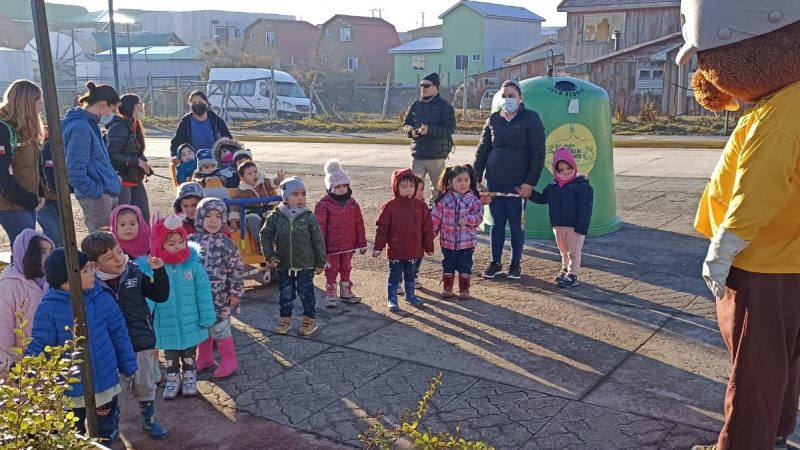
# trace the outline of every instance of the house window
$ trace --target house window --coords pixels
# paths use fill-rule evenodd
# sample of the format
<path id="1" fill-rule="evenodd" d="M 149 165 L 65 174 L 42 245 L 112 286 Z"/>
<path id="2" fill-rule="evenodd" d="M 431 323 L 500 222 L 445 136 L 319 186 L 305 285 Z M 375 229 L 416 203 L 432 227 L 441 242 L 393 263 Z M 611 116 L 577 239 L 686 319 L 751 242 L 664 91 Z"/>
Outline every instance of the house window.
<path id="1" fill-rule="evenodd" d="M 651 92 L 658 89 L 659 93 L 663 88 L 664 78 L 664 72 L 665 62 L 656 60 L 646 59 L 639 59 L 637 62 L 637 72 L 636 85 L 635 85 L 637 92 L 646 91 Z"/>
<path id="2" fill-rule="evenodd" d="M 481 59 L 481 55 L 479 54 L 472 54 L 471 56 L 471 60 L 474 61 L 480 61 Z"/>
<path id="3" fill-rule="evenodd" d="M 235 34 L 234 32 L 235 37 L 240 37 L 241 35 L 241 30 L 239 29 L 235 29 Z"/>
<path id="4" fill-rule="evenodd" d="M 249 38 L 250 40 L 254 40 L 255 38 L 255 32 L 250 32 L 249 34 Z"/>
<path id="5" fill-rule="evenodd" d="M 225 27 L 215 27 L 214 33 L 214 37 L 217 42 L 218 43 L 223 42 L 227 43 L 229 39 L 229 29 Z"/>
<path id="6" fill-rule="evenodd" d="M 463 70 L 467 69 L 468 65 L 468 56 L 466 55 L 455 55 L 455 70 Z"/>
<path id="7" fill-rule="evenodd" d="M 583 16 L 584 25 L 583 26 L 583 42 L 608 42 L 612 40 L 615 31 L 622 31 L 624 19 L 624 14 L 603 14 L 601 15 L 587 15 Z"/>
<path id="8" fill-rule="evenodd" d="M 426 55 L 412 55 L 412 71 L 426 71 Z"/>
<path id="9" fill-rule="evenodd" d="M 493 86 L 497 84 L 497 80 L 494 78 L 484 78 L 483 81 L 483 85 L 486 86 Z"/>
<path id="10" fill-rule="evenodd" d="M 350 57 L 352 58 L 348 58 L 348 70 L 351 71 L 358 71 L 359 67 L 359 61 L 357 57 Z"/>
<path id="11" fill-rule="evenodd" d="M 269 31 L 265 33 L 265 40 L 267 45 L 274 45 L 275 43 L 275 32 L 271 31 Z"/>
<path id="12" fill-rule="evenodd" d="M 340 41 L 344 42 L 351 41 L 351 28 L 349 27 L 342 27 L 344 28 L 340 28 Z"/>
<path id="13" fill-rule="evenodd" d="M 326 35 L 327 37 L 331 37 L 333 35 L 332 30 L 331 28 L 327 28 L 326 31 Z"/>

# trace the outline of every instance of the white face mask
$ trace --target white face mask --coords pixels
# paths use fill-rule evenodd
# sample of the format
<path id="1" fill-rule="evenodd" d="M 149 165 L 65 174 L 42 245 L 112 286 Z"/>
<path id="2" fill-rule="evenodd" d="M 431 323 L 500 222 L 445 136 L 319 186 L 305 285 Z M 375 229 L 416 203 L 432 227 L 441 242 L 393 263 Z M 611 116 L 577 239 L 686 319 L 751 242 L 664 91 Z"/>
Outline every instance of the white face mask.
<path id="1" fill-rule="evenodd" d="M 503 111 L 507 113 L 514 113 L 517 111 L 518 107 L 518 100 L 515 98 L 505 98 L 502 107 Z"/>

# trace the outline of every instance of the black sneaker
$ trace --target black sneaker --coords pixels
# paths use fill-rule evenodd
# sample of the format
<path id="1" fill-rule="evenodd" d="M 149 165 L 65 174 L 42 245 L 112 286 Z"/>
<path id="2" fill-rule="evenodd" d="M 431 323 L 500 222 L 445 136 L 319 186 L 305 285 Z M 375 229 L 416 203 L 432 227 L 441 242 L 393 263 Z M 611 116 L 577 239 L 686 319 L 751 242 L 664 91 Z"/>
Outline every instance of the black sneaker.
<path id="1" fill-rule="evenodd" d="M 498 263 L 492 261 L 483 273 L 481 277 L 490 279 L 495 277 L 497 275 L 502 273 L 502 264 Z"/>
<path id="2" fill-rule="evenodd" d="M 572 274 L 568 274 L 561 280 L 557 284 L 559 288 L 566 288 L 575 286 L 579 284 L 577 275 Z"/>
<path id="3" fill-rule="evenodd" d="M 516 280 L 521 278 L 521 264 L 519 263 L 511 263 L 508 271 L 507 278 Z"/>
<path id="4" fill-rule="evenodd" d="M 553 279 L 554 282 L 557 283 L 563 279 L 566 276 L 568 272 L 566 270 L 562 269 Z"/>

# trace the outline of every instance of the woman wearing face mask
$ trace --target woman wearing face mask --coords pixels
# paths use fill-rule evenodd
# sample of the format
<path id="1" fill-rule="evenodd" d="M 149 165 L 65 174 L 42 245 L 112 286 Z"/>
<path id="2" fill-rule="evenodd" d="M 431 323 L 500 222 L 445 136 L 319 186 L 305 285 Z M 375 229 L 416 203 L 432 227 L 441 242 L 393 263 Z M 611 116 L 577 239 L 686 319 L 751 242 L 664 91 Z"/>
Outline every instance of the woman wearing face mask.
<path id="1" fill-rule="evenodd" d="M 502 272 L 502 256 L 505 240 L 505 229 L 507 223 L 510 230 L 511 248 L 511 259 L 507 275 L 508 279 L 519 279 L 521 275 L 521 260 L 524 241 L 524 230 L 522 224 L 522 216 L 526 201 L 530 196 L 541 175 L 545 159 L 545 138 L 543 125 L 537 113 L 525 107 L 520 86 L 515 81 L 507 80 L 502 85 L 502 95 L 504 102 L 500 111 L 491 114 L 484 126 L 473 167 L 479 184 L 486 178 L 488 191 L 519 194 L 519 197 L 506 197 L 498 196 L 493 198 L 489 206 L 493 221 L 491 233 L 491 262 L 482 275 L 486 278 L 493 278 Z"/>
<path id="2" fill-rule="evenodd" d="M 114 88 L 108 85 L 96 85 L 92 82 L 87 82 L 86 86 L 89 91 L 79 98 L 81 105 L 70 109 L 62 120 L 62 132 L 65 150 L 68 180 L 82 209 L 88 231 L 92 232 L 110 224 L 110 213 L 116 207 L 121 187 L 120 179 L 113 167 L 99 125 L 100 119 L 114 113 L 120 101 L 120 97 Z"/>
<path id="3" fill-rule="evenodd" d="M 118 112 L 107 125 L 107 134 L 108 150 L 112 164 L 117 173 L 122 180 L 122 186 L 119 197 L 119 204 L 135 205 L 140 209 L 144 217 L 145 223 L 149 222 L 149 203 L 146 190 L 143 183 L 145 176 L 153 173 L 144 155 L 145 143 L 143 128 L 140 121 L 143 109 L 143 105 L 139 97 L 133 94 L 126 94 L 121 97 Z"/>
<path id="4" fill-rule="evenodd" d="M 199 91 L 193 91 L 189 96 L 188 101 L 192 112 L 185 115 L 181 120 L 171 141 L 170 151 L 174 162 L 178 164 L 177 148 L 186 143 L 191 144 L 195 149 L 213 148 L 215 142 L 221 138 L 233 138 L 227 126 L 223 119 L 212 111 L 205 92 Z"/>

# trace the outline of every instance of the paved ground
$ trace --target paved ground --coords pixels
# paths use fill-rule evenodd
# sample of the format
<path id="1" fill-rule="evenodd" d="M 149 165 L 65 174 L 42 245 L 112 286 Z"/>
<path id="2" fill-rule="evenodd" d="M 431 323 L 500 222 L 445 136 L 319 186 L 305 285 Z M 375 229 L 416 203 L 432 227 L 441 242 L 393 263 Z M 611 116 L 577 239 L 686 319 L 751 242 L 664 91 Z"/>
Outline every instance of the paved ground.
<path id="1" fill-rule="evenodd" d="M 127 408 L 122 431 L 128 448 L 247 448 L 334 448 L 357 445 L 356 439 L 382 412 L 384 423 L 395 423 L 403 410 L 412 409 L 433 376 L 442 371 L 444 384 L 433 400 L 425 423 L 437 430 L 453 430 L 460 423 L 464 437 L 484 440 L 502 449 L 688 449 L 693 443 L 714 441 L 720 422 L 729 360 L 718 333 L 711 298 L 698 275 L 707 244 L 691 228 L 695 207 L 718 154 L 716 150 L 624 149 L 615 154 L 618 211 L 625 224 L 618 233 L 586 240 L 581 286 L 560 291 L 548 281 L 559 267 L 553 241 L 527 241 L 521 281 L 475 279 L 472 301 L 437 299 L 440 254 L 426 259 L 423 270 L 425 308 L 418 310 L 405 305 L 401 315 L 389 314 L 385 307 L 385 263 L 365 256 L 355 258 L 354 279 L 357 291 L 365 297 L 363 304 L 320 310 L 320 331 L 311 338 L 298 338 L 296 328 L 286 336 L 272 335 L 278 308 L 276 286 L 250 289 L 234 324 L 241 367 L 235 377 L 217 382 L 204 373 L 199 384 L 203 399 L 182 399 L 157 405 L 175 436 L 156 444 L 140 436 L 132 408 Z M 321 144 L 251 144 L 258 161 L 269 161 L 268 172 L 279 166 L 306 179 L 312 199 L 322 196 L 322 163 L 328 156 L 339 156 L 353 179 L 353 190 L 364 208 L 369 234 L 380 203 L 388 197 L 389 172 L 407 163 L 407 149 L 395 146 L 336 146 Z M 152 179 L 152 203 L 166 205 L 171 191 L 164 181 Z M 482 234 L 474 265 L 478 271 L 488 263 L 487 237 Z M 469 161 L 471 151 L 458 149 L 455 161 Z M 149 149 L 164 149 L 165 140 L 151 139 Z M 166 160 L 155 159 L 161 174 Z"/>

